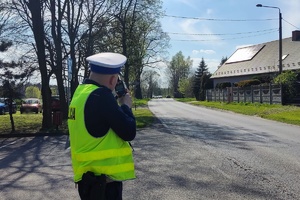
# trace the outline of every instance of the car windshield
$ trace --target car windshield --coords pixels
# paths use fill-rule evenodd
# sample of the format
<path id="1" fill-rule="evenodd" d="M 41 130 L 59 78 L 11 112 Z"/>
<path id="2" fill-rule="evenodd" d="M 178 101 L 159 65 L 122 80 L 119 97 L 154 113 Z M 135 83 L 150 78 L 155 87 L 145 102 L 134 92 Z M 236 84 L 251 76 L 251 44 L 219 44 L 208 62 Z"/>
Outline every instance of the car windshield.
<path id="1" fill-rule="evenodd" d="M 5 103 L 4 98 L 0 98 L 0 103 Z"/>
<path id="2" fill-rule="evenodd" d="M 32 99 L 29 99 L 25 100 L 25 103 L 28 104 L 37 104 L 38 102 L 38 100 Z"/>

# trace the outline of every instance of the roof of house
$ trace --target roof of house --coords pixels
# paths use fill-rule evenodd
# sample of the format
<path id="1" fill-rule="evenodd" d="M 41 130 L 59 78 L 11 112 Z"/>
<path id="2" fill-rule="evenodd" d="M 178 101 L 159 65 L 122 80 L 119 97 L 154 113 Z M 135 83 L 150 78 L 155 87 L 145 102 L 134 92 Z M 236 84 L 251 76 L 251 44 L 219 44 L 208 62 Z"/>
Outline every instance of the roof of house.
<path id="1" fill-rule="evenodd" d="M 214 72 L 211 78 L 218 78 L 239 76 L 257 74 L 261 74 L 279 71 L 278 63 L 279 47 L 279 41 L 277 40 L 261 44 L 240 48 L 235 51 L 223 65 Z M 282 71 L 289 70 L 300 69 L 300 41 L 292 41 L 292 38 L 293 37 L 282 39 Z"/>

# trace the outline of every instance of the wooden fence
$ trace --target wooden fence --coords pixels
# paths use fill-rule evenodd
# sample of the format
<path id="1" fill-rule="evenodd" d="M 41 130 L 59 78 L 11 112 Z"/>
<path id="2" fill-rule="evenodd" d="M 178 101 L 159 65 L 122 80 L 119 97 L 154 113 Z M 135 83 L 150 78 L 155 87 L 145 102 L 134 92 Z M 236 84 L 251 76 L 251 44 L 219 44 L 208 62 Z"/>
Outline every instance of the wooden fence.
<path id="1" fill-rule="evenodd" d="M 229 87 L 225 89 L 221 90 L 217 89 L 206 90 L 206 100 L 209 101 L 233 102 L 248 102 L 255 103 L 255 102 L 259 103 L 280 104 L 282 104 L 282 89 L 280 85 L 271 84 L 267 85 L 257 85 L 245 88 L 233 87 Z"/>

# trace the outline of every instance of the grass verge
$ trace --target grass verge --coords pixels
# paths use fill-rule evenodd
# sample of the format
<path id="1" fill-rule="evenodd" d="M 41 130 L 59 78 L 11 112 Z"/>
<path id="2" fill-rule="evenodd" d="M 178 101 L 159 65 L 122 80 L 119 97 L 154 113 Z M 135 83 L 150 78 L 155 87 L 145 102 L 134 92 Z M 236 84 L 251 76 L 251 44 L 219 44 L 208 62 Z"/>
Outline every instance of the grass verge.
<path id="1" fill-rule="evenodd" d="M 148 101 L 151 99 L 134 99 L 133 106 L 135 108 L 131 109 L 133 110 L 133 113 L 136 119 L 136 124 L 137 128 L 143 128 L 150 125 L 153 122 L 154 118 L 153 114 L 152 114 L 148 108 Z"/>
<path id="2" fill-rule="evenodd" d="M 40 131 L 42 123 L 42 114 L 35 114 L 31 113 L 27 114 L 22 114 L 21 116 L 20 112 L 15 113 L 17 114 L 13 114 L 13 116 L 15 127 L 15 132 L 13 133 L 22 134 L 35 134 L 39 132 L 39 133 L 42 131 Z M 142 128 L 147 126 L 151 124 L 152 123 L 154 118 L 153 115 L 147 107 L 147 104 L 150 99 L 143 99 L 141 100 L 134 100 L 134 108 L 132 109 L 136 119 L 137 128 Z M 4 115 L 0 115 L 0 134 L 9 134 L 11 131 L 11 124 L 10 119 L 8 114 Z M 58 131 L 68 133 L 67 120 L 63 120 L 62 125 L 58 127 Z M 48 133 L 56 133 L 57 131 L 55 126 L 52 127 L 54 128 L 47 130 L 46 130 L 42 132 Z"/>
<path id="3" fill-rule="evenodd" d="M 214 102 L 200 101 L 196 101 L 195 98 L 185 98 L 181 99 L 175 99 L 178 101 L 188 103 L 195 105 L 202 106 L 230 111 L 242 114 L 262 117 L 263 118 L 286 123 L 290 124 L 299 125 L 300 127 L 300 107 L 292 106 L 287 106 L 274 104 L 270 105 L 270 104 L 248 103 L 234 103 Z"/>

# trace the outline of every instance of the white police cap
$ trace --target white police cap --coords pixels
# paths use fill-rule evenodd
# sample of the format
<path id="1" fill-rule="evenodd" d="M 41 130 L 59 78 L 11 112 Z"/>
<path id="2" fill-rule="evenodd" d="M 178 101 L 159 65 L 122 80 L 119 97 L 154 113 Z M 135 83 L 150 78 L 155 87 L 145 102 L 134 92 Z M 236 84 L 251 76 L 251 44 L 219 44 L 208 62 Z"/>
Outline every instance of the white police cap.
<path id="1" fill-rule="evenodd" d="M 85 59 L 89 62 L 89 66 L 92 72 L 98 73 L 101 74 L 118 74 L 125 63 L 126 63 L 127 59 L 124 55 L 118 53 L 104 52 L 106 53 L 101 53 L 90 56 Z"/>

